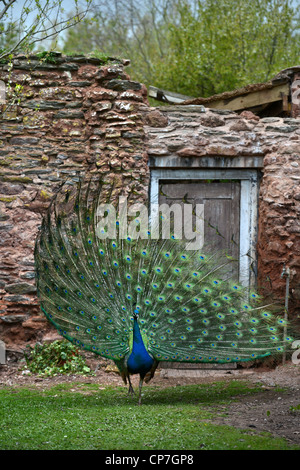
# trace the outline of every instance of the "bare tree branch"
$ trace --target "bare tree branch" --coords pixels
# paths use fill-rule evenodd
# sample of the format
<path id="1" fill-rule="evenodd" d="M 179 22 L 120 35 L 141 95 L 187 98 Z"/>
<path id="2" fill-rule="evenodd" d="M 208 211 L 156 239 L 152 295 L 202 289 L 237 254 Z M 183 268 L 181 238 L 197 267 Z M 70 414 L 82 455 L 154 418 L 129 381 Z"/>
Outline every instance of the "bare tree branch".
<path id="1" fill-rule="evenodd" d="M 36 43 L 49 39 L 63 31 L 70 28 L 83 20 L 90 10 L 92 0 L 87 0 L 87 7 L 83 10 L 79 10 L 76 0 L 74 0 L 76 8 L 76 14 L 69 18 L 58 20 L 61 12 L 62 12 L 61 1 L 51 2 L 48 0 L 42 5 L 38 2 L 32 2 L 32 0 L 25 0 L 19 19 L 11 23 L 13 25 L 18 25 L 19 31 L 19 38 L 15 43 L 15 44 L 0 54 L 0 59 L 4 58 L 9 56 L 21 48 L 22 46 L 26 48 L 32 47 Z M 8 11 L 10 7 L 12 7 L 16 0 L 11 0 L 7 2 L 4 0 L 0 0 L 5 7 L 0 14 L 0 20 Z M 29 14 L 35 11 L 36 14 L 30 25 L 23 29 Z M 54 12 L 54 19 L 51 17 Z M 31 7 L 33 3 L 35 6 Z"/>
<path id="2" fill-rule="evenodd" d="M 4 7 L 3 9 L 0 13 L 0 20 L 2 20 L 5 16 L 7 13 L 7 12 L 12 5 L 17 1 L 15 0 L 11 0 L 9 1 L 11 2 L 7 3 L 2 0 L 3 5 L 4 3 Z"/>
<path id="3" fill-rule="evenodd" d="M 3 18 L 9 9 L 16 1 L 17 0 L 10 0 L 9 3 L 7 3 L 3 0 L 1 0 L 1 4 L 2 3 L 4 4 L 4 8 L 3 9 L 0 13 L 0 21 Z"/>

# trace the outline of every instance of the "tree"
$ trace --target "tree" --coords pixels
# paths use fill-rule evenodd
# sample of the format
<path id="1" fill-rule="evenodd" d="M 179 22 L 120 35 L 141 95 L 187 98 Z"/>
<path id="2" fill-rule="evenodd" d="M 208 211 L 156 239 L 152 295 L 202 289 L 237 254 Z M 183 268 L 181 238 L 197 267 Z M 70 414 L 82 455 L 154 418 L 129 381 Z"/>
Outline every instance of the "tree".
<path id="1" fill-rule="evenodd" d="M 253 82 L 266 81 L 282 69 L 294 65 L 299 58 L 300 37 L 299 32 L 299 22 L 300 6 L 293 6 L 292 0 L 220 0 L 216 2 L 212 0 L 195 1 L 193 9 L 191 2 L 182 0 L 178 2 L 179 23 L 170 26 L 170 48 L 167 61 L 165 66 L 168 71 L 168 79 L 164 79 L 163 72 L 160 73 L 163 86 L 168 86 L 171 80 L 174 89 L 180 89 L 182 93 L 200 96 L 207 96 L 227 90 L 234 89 Z"/>
<path id="2" fill-rule="evenodd" d="M 129 71 L 135 79 L 147 84 L 155 82 L 156 66 L 167 54 L 168 43 L 167 38 L 169 25 L 172 21 L 176 0 L 150 0 L 146 2 L 139 0 L 99 0 L 92 5 L 92 19 L 87 18 L 74 28 L 68 31 L 62 50 L 67 53 L 88 53 L 99 49 L 111 56 L 127 58 L 131 60 L 132 65 Z"/>
<path id="3" fill-rule="evenodd" d="M 0 22 L 0 51 L 9 50 L 10 50 L 13 46 L 18 40 L 18 31 L 16 27 L 13 23 L 9 22 L 8 23 L 2 22 Z"/>
<path id="4" fill-rule="evenodd" d="M 78 0 L 73 0 L 73 6 L 74 12 L 71 17 L 65 17 L 65 12 L 62 4 L 62 0 L 24 0 L 21 6 L 17 0 L 0 0 L 0 42 L 2 47 L 0 53 L 0 60 L 8 57 L 21 50 L 25 52 L 31 50 L 38 43 L 57 36 L 59 33 L 76 25 L 85 18 L 89 10 L 92 0 L 85 0 L 84 6 L 80 6 Z M 15 13 L 18 6 L 18 14 Z M 9 34 L 9 42 L 7 39 Z"/>
<path id="5" fill-rule="evenodd" d="M 144 83 L 187 95 L 204 97 L 230 90 L 249 84 L 267 80 L 283 69 L 296 64 L 299 59 L 300 39 L 300 7 L 291 0 L 210 0 L 149 0 L 145 3 L 138 0 L 100 0 L 92 6 L 94 20 L 86 19 L 67 33 L 64 50 L 84 53 L 99 49 L 110 55 L 122 56 L 131 60 L 132 66 L 129 70 L 131 77 Z"/>
<path id="6" fill-rule="evenodd" d="M 22 97 L 24 82 L 15 82 L 11 79 L 14 65 L 13 57 L 15 53 L 20 52 L 27 54 L 31 52 L 38 43 L 43 43 L 48 40 L 54 40 L 59 34 L 65 30 L 75 26 L 84 19 L 89 10 L 92 0 L 85 0 L 84 7 L 80 6 L 78 0 L 74 0 L 73 5 L 75 9 L 71 17 L 66 16 L 62 4 L 63 0 L 24 0 L 21 4 L 15 0 L 0 0 L 0 62 L 6 64 L 5 71 L 6 69 L 5 97 L 1 96 L 1 118 L 10 119 L 16 111 L 16 107 L 20 102 Z M 40 61 L 51 58 L 51 51 L 40 53 Z"/>

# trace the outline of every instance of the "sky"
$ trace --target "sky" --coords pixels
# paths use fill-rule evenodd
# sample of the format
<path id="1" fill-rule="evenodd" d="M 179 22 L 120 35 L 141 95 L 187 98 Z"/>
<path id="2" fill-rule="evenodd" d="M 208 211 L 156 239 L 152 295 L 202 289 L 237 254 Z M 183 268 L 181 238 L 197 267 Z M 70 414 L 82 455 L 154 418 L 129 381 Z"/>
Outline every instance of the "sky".
<path id="1" fill-rule="evenodd" d="M 13 10 L 14 18 L 18 18 L 19 17 L 25 2 L 26 3 L 28 4 L 30 3 L 34 3 L 34 0 L 17 0 L 14 5 Z M 62 5 L 66 12 L 66 13 L 70 13 L 73 9 L 74 8 L 75 0 L 61 0 Z M 300 0 L 292 0 L 292 5 L 295 7 L 300 5 Z M 82 0 L 78 0 L 78 3 L 84 5 L 86 1 Z M 41 4 L 45 4 L 45 0 L 41 0 Z M 147 3 L 147 0 L 145 0 L 145 3 Z"/>
<path id="2" fill-rule="evenodd" d="M 17 0 L 13 5 L 13 7 L 9 10 L 10 12 L 13 16 L 13 20 L 17 20 L 20 16 L 24 5 L 29 6 L 34 4 L 35 0 Z M 76 0 L 61 0 L 61 2 L 62 6 L 65 11 L 63 16 L 66 16 L 73 11 L 74 11 L 75 1 Z M 85 5 L 85 4 L 84 0 L 79 0 L 78 3 L 80 5 Z M 28 15 L 28 22 L 34 15 L 34 13 L 32 13 Z M 45 0 L 41 0 L 40 2 L 42 6 L 43 5 L 45 4 Z M 52 3 L 54 2 L 49 2 Z"/>
<path id="3" fill-rule="evenodd" d="M 34 9 L 35 0 L 17 0 L 9 10 L 9 15 L 6 19 L 6 21 L 14 21 L 18 22 L 24 6 Z M 70 14 L 75 11 L 75 0 L 60 0 L 63 11 L 64 10 L 61 16 L 63 20 L 67 19 Z M 36 15 L 37 11 L 36 10 L 26 16 L 25 17 L 25 24 L 30 27 Z M 86 6 L 86 0 L 78 0 L 78 5 L 83 6 L 83 10 Z M 63 39 L 65 35 L 67 30 L 64 30 L 59 35 L 59 39 Z M 47 41 L 44 41 L 41 47 L 43 48 L 47 47 Z M 41 7 L 45 4 L 47 0 L 40 0 Z M 55 3 L 58 3 L 59 0 L 55 2 L 48 0 L 48 1 L 51 6 Z M 53 9 L 53 14 L 56 14 L 57 8 Z M 3 6 L 1 3 L 0 10 L 2 10 Z"/>

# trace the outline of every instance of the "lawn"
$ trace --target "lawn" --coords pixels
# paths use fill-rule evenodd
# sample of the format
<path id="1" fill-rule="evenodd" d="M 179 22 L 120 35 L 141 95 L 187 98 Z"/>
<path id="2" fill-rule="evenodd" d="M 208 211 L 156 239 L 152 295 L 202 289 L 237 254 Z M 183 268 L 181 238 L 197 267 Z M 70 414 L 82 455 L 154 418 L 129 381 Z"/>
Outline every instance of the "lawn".
<path id="1" fill-rule="evenodd" d="M 125 387 L 100 387 L 96 384 L 76 383 L 59 385 L 43 391 L 32 388 L 14 387 L 7 387 L 0 390 L 0 449 L 5 450 L 143 450 L 216 450 L 241 449 L 277 450 L 300 449 L 295 446 L 291 446 L 283 439 L 273 438 L 270 434 L 249 430 L 239 430 L 229 426 L 217 425 L 213 421 L 219 413 L 223 413 L 227 404 L 244 396 L 249 396 L 261 391 L 259 386 L 251 387 L 242 381 L 233 381 L 210 384 L 179 386 L 171 388 L 144 387 L 143 406 L 138 406 L 136 397 L 128 397 Z"/>

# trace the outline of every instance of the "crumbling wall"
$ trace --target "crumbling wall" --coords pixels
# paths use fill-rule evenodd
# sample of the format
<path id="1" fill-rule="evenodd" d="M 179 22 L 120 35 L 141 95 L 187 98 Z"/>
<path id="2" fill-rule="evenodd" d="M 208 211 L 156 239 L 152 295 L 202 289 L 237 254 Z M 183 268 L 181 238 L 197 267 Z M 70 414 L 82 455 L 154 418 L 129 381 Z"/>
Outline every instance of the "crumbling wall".
<path id="1" fill-rule="evenodd" d="M 33 250 L 38 227 L 52 197 L 64 180 L 77 177 L 78 172 L 98 172 L 110 183 L 113 179 L 116 193 L 130 194 L 144 202 L 147 198 L 149 173 L 144 145 L 143 117 L 138 109 L 140 103 L 147 105 L 146 88 L 139 83 L 130 80 L 124 69 L 128 61 L 112 60 L 104 65 L 100 60 L 81 57 L 64 57 L 57 53 L 53 62 L 42 62 L 36 57 L 16 56 L 11 72 L 8 65 L 0 65 L 0 79 L 14 87 L 17 83 L 22 87 L 20 104 L 8 106 L 11 101 L 7 98 L 6 108 L 2 106 L 3 117 L 0 123 L 0 335 L 9 347 L 15 344 L 41 339 L 47 329 L 47 324 L 40 313 L 36 298 Z"/>
<path id="2" fill-rule="evenodd" d="M 160 113 L 169 120 L 167 127 L 163 122 L 162 118 L 155 124 L 145 126 L 150 166 L 169 169 L 192 168 L 196 169 L 203 168 L 257 168 L 262 174 L 259 192 L 259 215 L 257 249 L 258 253 L 258 285 L 273 293 L 277 297 L 284 299 L 286 278 L 280 278 L 285 263 L 291 272 L 290 306 L 295 315 L 300 313 L 300 118 L 289 118 L 267 117 L 262 119 L 247 110 L 239 114 L 228 111 L 197 107 L 184 106 L 160 107 Z M 154 116 L 159 110 L 150 108 L 144 112 Z"/>
<path id="3" fill-rule="evenodd" d="M 264 163 L 263 176 L 260 189 L 258 247 L 258 277 L 261 285 L 276 293 L 279 297 L 284 298 L 286 279 L 281 277 L 284 266 L 289 267 L 291 279 L 290 307 L 294 308 L 294 314 L 300 314 L 300 119 L 293 119 L 265 118 L 257 130 L 263 137 L 262 147 L 264 154 Z"/>
<path id="4" fill-rule="evenodd" d="M 109 182 L 115 182 L 113 197 L 120 193 L 130 194 L 140 202 L 147 202 L 152 158 L 178 158 L 182 167 L 204 168 L 213 161 L 259 168 L 262 173 L 259 202 L 258 253 L 258 284 L 272 289 L 275 294 L 283 299 L 285 291 L 285 280 L 280 277 L 284 263 L 291 268 L 291 304 L 294 311 L 300 310 L 300 118 L 260 118 L 247 111 L 240 115 L 226 111 L 203 109 L 191 114 L 187 107 L 150 108 L 147 101 L 147 92 L 144 86 L 131 80 L 124 70 L 127 61 L 114 61 L 104 64 L 99 60 L 80 57 L 64 57 L 57 54 L 54 62 L 41 62 L 37 58 L 15 57 L 11 72 L 6 64 L 0 65 L 0 80 L 23 86 L 20 103 L 7 109 L 0 124 L 0 336 L 9 348 L 42 339 L 50 329 L 40 312 L 36 298 L 33 251 L 37 231 L 52 196 L 66 179 L 76 178 L 79 172 L 98 172 Z"/>

